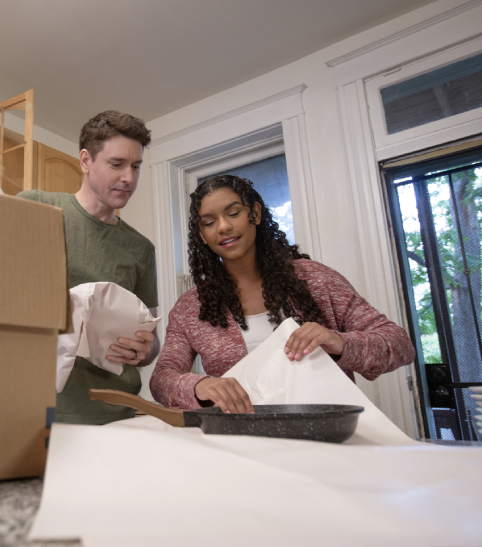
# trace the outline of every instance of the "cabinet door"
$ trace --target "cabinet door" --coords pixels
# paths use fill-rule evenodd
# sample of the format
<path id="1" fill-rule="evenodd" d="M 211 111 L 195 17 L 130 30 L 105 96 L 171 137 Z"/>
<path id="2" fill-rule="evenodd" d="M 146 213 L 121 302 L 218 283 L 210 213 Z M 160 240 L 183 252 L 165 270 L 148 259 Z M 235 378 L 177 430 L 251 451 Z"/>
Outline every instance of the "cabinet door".
<path id="1" fill-rule="evenodd" d="M 83 176 L 80 166 L 79 159 L 65 154 L 47 146 L 39 143 L 38 146 L 38 182 L 37 189 L 50 192 L 64 192 L 72 194 L 77 192 L 81 187 Z"/>

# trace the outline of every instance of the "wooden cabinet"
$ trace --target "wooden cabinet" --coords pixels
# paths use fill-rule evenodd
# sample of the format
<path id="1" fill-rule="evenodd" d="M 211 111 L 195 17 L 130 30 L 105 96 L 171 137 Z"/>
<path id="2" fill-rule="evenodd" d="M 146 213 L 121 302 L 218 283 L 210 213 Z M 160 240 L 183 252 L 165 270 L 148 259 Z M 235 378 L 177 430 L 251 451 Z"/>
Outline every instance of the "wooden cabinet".
<path id="1" fill-rule="evenodd" d="M 83 178 L 83 174 L 80 167 L 79 159 L 68 155 L 42 144 L 38 143 L 37 148 L 37 189 L 52 192 L 64 192 L 72 194 L 77 192 L 81 186 Z"/>
<path id="2" fill-rule="evenodd" d="M 15 195 L 23 189 L 24 169 L 24 149 L 17 149 L 4 155 L 3 160 L 3 172 L 2 189 L 5 194 L 11 195 Z M 4 142 L 4 150 L 10 149 L 22 144 L 24 140 L 23 136 L 12 131 L 5 129 Z M 36 148 L 34 145 L 34 171 L 37 165 L 36 156 Z"/>
<path id="3" fill-rule="evenodd" d="M 33 188 L 53 192 L 75 193 L 80 189 L 83 177 L 78 158 L 73 157 L 47 146 L 33 141 Z M 23 159 L 24 149 L 18 149 L 4 155 L 3 175 L 2 188 L 5 194 L 14 195 L 23 190 Z M 23 142 L 23 136 L 12 131 L 5 129 L 4 142 L 4 149 L 11 148 Z"/>

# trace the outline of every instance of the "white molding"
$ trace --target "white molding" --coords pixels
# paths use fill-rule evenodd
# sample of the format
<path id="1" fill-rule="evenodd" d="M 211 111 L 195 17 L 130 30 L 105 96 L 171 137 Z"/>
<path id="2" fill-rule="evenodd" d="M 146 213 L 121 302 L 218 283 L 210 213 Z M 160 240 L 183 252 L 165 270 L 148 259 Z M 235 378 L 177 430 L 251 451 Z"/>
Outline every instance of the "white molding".
<path id="1" fill-rule="evenodd" d="M 385 147 L 377 148 L 376 152 L 376 156 L 379 161 L 385 160 L 417 151 L 423 150 L 476 135 L 482 134 L 482 117 L 476 120 L 472 120 L 465 123 L 450 127 L 415 138 Z"/>
<path id="2" fill-rule="evenodd" d="M 165 335 L 165 330 L 168 320 L 168 315 L 177 300 L 177 284 L 173 261 L 172 228 L 171 194 L 168 182 L 169 178 L 167 175 L 165 164 L 159 164 L 152 170 L 154 199 L 155 203 L 155 214 L 154 218 L 155 228 L 155 240 L 157 260 L 157 275 L 159 298 L 158 315 L 163 317 L 161 324 L 162 328 L 158 328 L 158 335 L 162 346 Z"/>
<path id="3" fill-rule="evenodd" d="M 179 233 L 179 238 L 180 242 L 174 251 L 177 263 L 176 271 L 179 279 L 179 272 L 182 271 L 182 275 L 189 275 L 188 254 L 188 232 L 189 210 L 189 194 L 186 183 L 187 174 L 184 167 L 173 169 L 173 174 L 171 178 L 171 184 L 175 184 L 178 190 L 178 194 L 180 198 L 177 207 L 173 207 L 173 214 L 178 216 L 176 227 Z M 178 287 L 178 298 L 182 295 L 181 287 Z M 182 262 L 182 270 L 179 269 Z"/>
<path id="4" fill-rule="evenodd" d="M 202 149 L 198 147 L 193 150 L 185 146 L 178 146 L 178 150 L 183 149 L 185 153 L 176 157 L 174 155 L 166 160 L 177 166 L 187 169 L 194 169 L 201 165 L 212 162 L 213 157 L 224 159 L 240 151 L 256 148 L 272 141 L 282 139 L 282 128 L 281 121 L 272 125 L 248 132 L 241 135 L 239 134 L 242 123 L 236 124 L 237 133 L 231 138 L 221 141 L 218 139 L 214 144 L 207 146 L 205 140 L 199 140 L 203 145 Z M 217 134 L 216 128 L 213 128 L 213 133 Z"/>
<path id="5" fill-rule="evenodd" d="M 335 58 L 325 63 L 330 67 L 334 67 L 342 64 L 362 56 L 370 52 L 384 47 L 399 40 L 410 36 L 420 31 L 457 16 L 482 5 L 482 0 L 473 0 L 428 19 L 389 36 L 362 47 L 347 54 Z"/>
<path id="6" fill-rule="evenodd" d="M 230 119 L 281 100 L 294 95 L 300 94 L 308 87 L 304 84 L 302 84 L 279 93 L 249 104 L 221 115 L 209 119 L 205 121 L 167 135 L 156 139 L 151 143 L 151 147 L 182 137 L 190 133 L 194 132 Z"/>
<path id="7" fill-rule="evenodd" d="M 232 170 L 237 167 L 262 160 L 277 155 L 283 154 L 285 149 L 281 130 L 279 136 L 274 137 L 248 145 L 221 155 L 209 158 L 197 164 L 195 168 L 186 168 L 187 185 L 190 192 L 194 191 L 197 185 L 197 180 L 213 173 L 214 165 L 217 172 Z"/>
<path id="8" fill-rule="evenodd" d="M 339 88 L 340 100 L 343 106 L 342 119 L 347 147 L 350 181 L 355 203 L 355 214 L 360 242 L 365 285 L 365 297 L 380 311 L 396 321 L 400 320 L 399 307 L 391 295 L 390 287 L 395 286 L 396 281 L 385 259 L 391 254 L 377 164 L 372 140 L 364 89 L 362 81 Z"/>
<path id="9" fill-rule="evenodd" d="M 477 113 L 454 116 L 441 123 L 436 122 L 392 136 L 384 142 L 380 126 L 380 97 L 375 95 L 374 87 L 384 87 L 389 83 L 406 79 L 408 74 L 423 72 L 465 56 L 478 47 L 477 39 L 482 35 L 482 0 L 468 2 L 351 53 L 328 62 L 335 70 L 348 160 L 350 182 L 353 195 L 365 285 L 364 290 L 367 300 L 398 324 L 403 324 L 402 301 L 396 276 L 394 251 L 389 237 L 378 164 L 380 160 L 466 137 L 470 134 L 482 132 L 482 119 L 476 119 Z M 416 428 L 413 399 L 406 380 L 408 370 L 400 369 L 376 379 L 378 400 L 382 411 L 410 436 Z"/>
<path id="10" fill-rule="evenodd" d="M 311 166 L 308 154 L 308 147 L 304 117 L 300 115 L 283 121 L 283 132 L 289 184 L 293 215 L 293 223 L 296 241 L 301 251 L 309 254 L 311 258 L 321 262 L 321 249 L 319 245 L 317 217 L 316 213 L 314 192 L 311 171 Z"/>
<path id="11" fill-rule="evenodd" d="M 247 107 L 236 117 L 222 118 L 218 123 L 203 125 L 203 127 L 193 126 L 198 129 L 187 132 L 181 136 L 175 136 L 173 139 L 151 147 L 150 152 L 151 166 L 164 161 L 173 161 L 177 158 L 183 158 L 191 154 L 194 164 L 197 160 L 195 154 L 202 153 L 211 148 L 216 149 L 221 148 L 232 141 L 238 139 L 242 141 L 246 135 L 250 135 L 257 131 L 268 136 L 270 130 L 275 131 L 278 125 L 284 120 L 304 113 L 301 90 L 305 89 L 304 85 L 297 87 L 298 93 L 281 93 L 270 97 L 264 101 L 262 107 L 257 103 L 257 107 L 253 109 Z"/>
<path id="12" fill-rule="evenodd" d="M 238 149 L 234 148 L 227 153 L 223 153 L 219 155 L 210 155 L 208 158 L 199 160 L 198 164 L 194 165 L 186 163 L 190 167 L 180 167 L 179 173 L 177 179 L 177 183 L 186 199 L 181 205 L 179 213 L 179 220 L 181 235 L 181 245 L 180 250 L 182 254 L 183 266 L 183 271 L 187 273 L 189 271 L 188 262 L 188 247 L 187 243 L 188 237 L 187 226 L 189 214 L 189 195 L 196 189 L 198 177 L 199 178 L 223 171 L 232 169 L 236 167 L 271 157 L 274 155 L 285 153 L 285 148 L 282 139 L 282 129 L 280 125 L 280 132 L 278 136 L 271 139 L 257 141 L 253 140 L 248 146 L 244 146 Z M 233 141 L 232 146 L 236 145 Z M 183 160 L 177 160 L 178 163 Z"/>
<path id="13" fill-rule="evenodd" d="M 338 88 L 347 153 L 350 181 L 355 207 L 355 216 L 359 240 L 364 278 L 364 297 L 375 307 L 399 325 L 403 324 L 400 296 L 398 293 L 391 246 L 388 231 L 378 169 L 372 137 L 364 86 L 362 80 Z M 376 382 L 381 409 L 395 424 L 412 437 L 415 433 L 410 393 L 406 380 L 406 369 L 381 376 Z"/>
<path id="14" fill-rule="evenodd" d="M 380 90 L 396 83 L 406 80 L 478 54 L 482 51 L 482 39 L 478 38 L 446 50 L 409 64 L 391 74 L 379 76 L 366 80 L 366 90 L 377 153 L 379 158 L 384 158 L 401 154 L 424 148 L 435 146 L 444 142 L 470 136 L 474 130 L 478 132 L 476 127 L 482 119 L 482 108 L 475 109 L 392 134 L 387 133 Z"/>
<path id="15" fill-rule="evenodd" d="M 293 216 L 296 238 L 302 249 L 316 260 L 321 260 L 311 170 L 301 94 L 307 86 L 301 85 L 234 111 L 228 115 L 214 117 L 209 121 L 171 135 L 172 140 L 154 143 L 149 150 L 155 190 L 156 245 L 159 258 L 158 273 L 161 309 L 165 318 L 180 294 L 180 288 L 177 277 L 188 273 L 187 256 L 187 204 L 186 179 L 192 171 L 203 170 L 216 161 L 225 161 L 247 151 L 265 149 L 265 157 L 272 155 L 268 145 L 284 142 L 293 211 Z"/>
<path id="16" fill-rule="evenodd" d="M 179 288 L 171 277 L 188 273 L 187 250 L 187 237 L 188 193 L 186 184 L 190 173 L 199 174 L 198 169 L 207 172 L 206 165 L 217 171 L 213 164 L 219 159 L 231 158 L 231 161 L 239 161 L 239 153 L 248 148 L 253 155 L 257 147 L 260 152 L 257 158 L 270 157 L 276 151 L 285 151 L 293 213 L 293 222 L 297 242 L 302 250 L 317 260 L 322 260 L 317 235 L 317 225 L 311 174 L 303 116 L 285 120 L 277 129 L 279 133 L 273 146 L 266 146 L 266 139 L 262 138 L 266 132 L 256 131 L 249 135 L 203 150 L 157 165 L 166 165 L 161 173 L 165 173 L 162 183 L 163 191 L 159 190 L 155 200 L 168 200 L 170 204 L 169 211 L 165 204 L 156 212 L 156 216 L 163 215 L 164 234 L 156 244 L 169 248 L 171 254 L 163 257 L 163 278 L 170 280 L 170 287 L 175 287 L 174 293 L 180 297 Z M 157 179 L 155 185 L 161 185 L 160 167 L 156 166 Z M 177 244 L 172 244 L 175 236 Z M 282 137 L 285 144 L 279 142 Z M 245 143 L 251 138 L 249 145 Z M 157 224 L 162 224 L 158 219 Z"/>
<path id="17" fill-rule="evenodd" d="M 248 163 L 255 155 L 257 160 L 272 156 L 273 144 L 280 153 L 284 152 L 282 124 L 275 125 L 247 135 L 243 135 L 217 145 L 196 151 L 185 156 L 167 162 L 169 175 L 168 185 L 175 189 L 179 198 L 178 203 L 173 206 L 173 224 L 173 230 L 177 235 L 178 243 L 174 251 L 177 276 L 187 274 L 189 270 L 187 252 L 187 228 L 189 204 L 189 194 L 193 191 L 196 184 L 191 188 L 192 179 L 222 170 L 223 167 L 230 168 L 241 164 Z M 178 291 L 178 297 L 182 294 Z"/>
<path id="18" fill-rule="evenodd" d="M 482 2 L 470 3 L 470 9 L 454 14 L 451 18 L 439 20 L 434 24 L 424 28 L 420 28 L 412 35 L 400 37 L 393 41 L 389 40 L 383 45 L 334 66 L 336 80 L 338 86 L 392 71 L 416 60 L 473 40 L 482 35 L 481 20 L 482 22 Z"/>

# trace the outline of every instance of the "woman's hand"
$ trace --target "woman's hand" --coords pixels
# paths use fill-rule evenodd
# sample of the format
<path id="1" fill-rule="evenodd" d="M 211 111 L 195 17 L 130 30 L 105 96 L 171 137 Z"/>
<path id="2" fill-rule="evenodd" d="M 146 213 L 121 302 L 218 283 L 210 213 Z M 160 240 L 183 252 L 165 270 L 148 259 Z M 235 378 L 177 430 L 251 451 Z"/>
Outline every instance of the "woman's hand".
<path id="1" fill-rule="evenodd" d="M 316 347 L 321 346 L 327 353 L 335 355 L 341 355 L 343 350 L 343 339 L 337 333 L 322 326 L 317 323 L 309 322 L 304 324 L 291 335 L 287 342 L 284 350 L 290 360 L 300 360 L 303 356 L 312 352 Z"/>
<path id="2" fill-rule="evenodd" d="M 134 334 L 141 340 L 135 340 L 124 338 L 119 338 L 118 341 L 119 345 L 111 344 L 110 349 L 121 355 L 119 356 L 107 355 L 106 357 L 110 362 L 125 363 L 132 365 L 137 365 L 143 361 L 150 352 L 152 344 L 155 339 L 155 335 L 151 332 L 139 331 Z"/>
<path id="3" fill-rule="evenodd" d="M 195 387 L 195 394 L 198 399 L 204 401 L 210 400 L 225 413 L 254 413 L 254 409 L 251 403 L 248 395 L 236 379 L 232 378 L 205 378 L 199 382 Z"/>

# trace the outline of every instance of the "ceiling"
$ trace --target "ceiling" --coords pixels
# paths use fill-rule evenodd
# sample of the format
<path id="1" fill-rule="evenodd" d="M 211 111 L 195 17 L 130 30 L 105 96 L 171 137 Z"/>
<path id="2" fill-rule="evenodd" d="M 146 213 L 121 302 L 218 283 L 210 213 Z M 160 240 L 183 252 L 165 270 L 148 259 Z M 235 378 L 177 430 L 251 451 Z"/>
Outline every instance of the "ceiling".
<path id="1" fill-rule="evenodd" d="M 148 121 L 287 64 L 334 43 L 431 2 L 430 0 L 36 0 L 2 0 L 0 6 L 0 101 L 31 88 L 35 89 L 35 124 L 76 142 L 82 123 L 99 112 L 111 108 L 130 113 Z"/>

